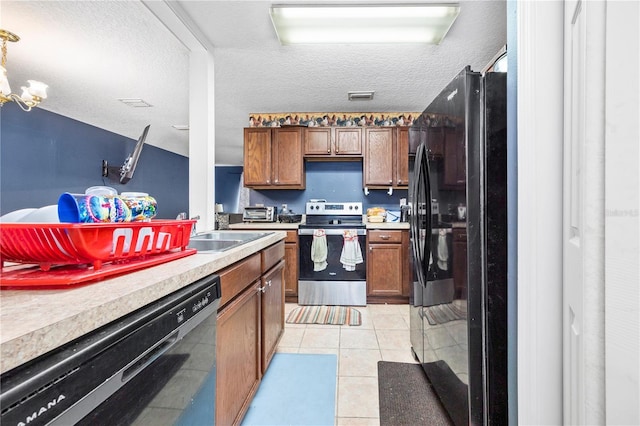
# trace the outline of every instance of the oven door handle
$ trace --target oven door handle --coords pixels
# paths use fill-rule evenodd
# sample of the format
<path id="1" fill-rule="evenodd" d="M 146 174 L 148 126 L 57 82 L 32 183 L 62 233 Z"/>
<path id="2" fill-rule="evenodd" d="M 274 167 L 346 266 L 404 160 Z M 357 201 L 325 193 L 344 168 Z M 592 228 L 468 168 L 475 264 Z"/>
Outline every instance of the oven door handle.
<path id="1" fill-rule="evenodd" d="M 316 229 L 323 229 L 326 235 L 343 235 L 343 232 L 350 228 L 344 228 L 336 229 L 324 228 L 308 229 L 298 229 L 298 235 L 313 235 Z M 366 229 L 355 229 L 357 235 L 366 235 Z"/>

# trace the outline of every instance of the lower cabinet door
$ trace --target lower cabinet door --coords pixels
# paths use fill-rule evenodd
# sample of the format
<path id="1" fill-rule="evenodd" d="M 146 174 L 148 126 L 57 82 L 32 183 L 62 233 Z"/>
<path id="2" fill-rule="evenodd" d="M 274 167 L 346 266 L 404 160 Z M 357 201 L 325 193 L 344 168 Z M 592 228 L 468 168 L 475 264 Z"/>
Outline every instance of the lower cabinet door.
<path id="1" fill-rule="evenodd" d="M 247 410 L 261 380 L 260 325 L 261 295 L 260 289 L 260 281 L 256 281 L 244 291 L 241 295 L 222 310 L 217 316 L 217 341 L 224 341 L 225 345 L 216 345 L 216 361 L 218 366 L 225 366 L 216 370 L 216 389 L 215 416 L 217 425 L 232 425 L 239 424 Z"/>
<path id="2" fill-rule="evenodd" d="M 266 371 L 276 349 L 284 330 L 284 273 L 285 261 L 281 260 L 278 264 L 264 274 L 262 280 L 262 286 L 263 290 L 262 299 L 262 320 L 261 324 L 262 340 L 262 375 Z"/>
<path id="3" fill-rule="evenodd" d="M 287 302 L 297 303 L 298 289 L 298 253 L 299 249 L 297 243 L 285 243 L 285 295 L 288 299 Z"/>
<path id="4" fill-rule="evenodd" d="M 368 296 L 403 296 L 402 266 L 403 264 L 401 244 L 370 244 L 367 260 L 367 282 Z"/>

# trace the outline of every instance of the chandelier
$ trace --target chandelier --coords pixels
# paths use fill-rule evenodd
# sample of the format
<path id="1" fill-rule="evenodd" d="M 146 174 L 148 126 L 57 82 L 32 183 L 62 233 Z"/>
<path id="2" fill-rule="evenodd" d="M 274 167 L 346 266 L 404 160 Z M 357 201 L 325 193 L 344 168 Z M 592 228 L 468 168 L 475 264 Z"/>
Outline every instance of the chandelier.
<path id="1" fill-rule="evenodd" d="M 30 111 L 32 107 L 36 107 L 42 100 L 47 98 L 46 90 L 48 86 L 41 82 L 33 80 L 28 80 L 29 87 L 22 86 L 22 95 L 20 96 L 11 92 L 6 69 L 7 45 L 7 41 L 16 42 L 20 40 L 17 35 L 5 30 L 0 29 L 0 37 L 2 40 L 2 56 L 0 70 L 0 107 L 5 103 L 11 101 L 15 102 L 25 111 Z"/>

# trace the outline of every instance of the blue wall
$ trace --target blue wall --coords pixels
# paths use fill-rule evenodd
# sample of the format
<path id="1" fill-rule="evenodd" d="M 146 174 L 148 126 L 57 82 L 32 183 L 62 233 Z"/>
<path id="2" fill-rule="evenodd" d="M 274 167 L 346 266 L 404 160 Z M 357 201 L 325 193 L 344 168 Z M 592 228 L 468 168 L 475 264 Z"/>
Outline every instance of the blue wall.
<path id="1" fill-rule="evenodd" d="M 224 212 L 233 213 L 239 213 L 238 206 L 238 198 L 241 185 L 241 175 L 243 170 L 243 166 L 215 166 L 215 203 L 219 204 L 223 204 Z"/>
<path id="2" fill-rule="evenodd" d="M 158 218 L 175 218 L 180 211 L 188 211 L 188 158 L 147 144 L 143 148 L 134 176 L 125 186 L 101 176 L 102 159 L 114 166 L 120 166 L 133 150 L 136 141 L 66 117 L 37 108 L 28 113 L 21 110 L 11 102 L 4 105 L 0 111 L 0 215 L 17 209 L 57 204 L 58 196 L 64 192 L 81 193 L 88 187 L 98 185 L 112 186 L 120 192 L 147 192 L 158 201 Z M 153 127 L 148 134 L 147 142 L 153 139 Z"/>
<path id="3" fill-rule="evenodd" d="M 286 203 L 295 213 L 305 213 L 305 203 L 311 199 L 325 199 L 331 202 L 362 201 L 364 209 L 375 206 L 383 207 L 389 210 L 399 210 L 400 198 L 407 198 L 408 190 L 394 190 L 390 197 L 385 190 L 370 190 L 368 197 L 363 193 L 362 162 L 306 162 L 305 166 L 306 174 L 306 190 L 250 190 L 250 204 L 255 205 L 260 203 L 269 206 L 275 206 L 280 209 L 282 203 Z"/>

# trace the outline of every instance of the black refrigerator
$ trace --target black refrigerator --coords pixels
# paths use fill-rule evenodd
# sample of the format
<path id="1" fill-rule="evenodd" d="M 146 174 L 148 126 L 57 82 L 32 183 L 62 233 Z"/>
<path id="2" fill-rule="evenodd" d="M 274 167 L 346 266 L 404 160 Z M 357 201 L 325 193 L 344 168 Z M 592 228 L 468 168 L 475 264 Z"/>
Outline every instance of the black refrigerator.
<path id="1" fill-rule="evenodd" d="M 456 426 L 469 425 L 508 424 L 507 390 L 507 144 L 506 73 L 476 73 L 468 67 L 460 72 L 429 105 L 410 129 L 410 181 L 409 190 L 412 268 L 413 283 L 410 304 L 410 331 L 412 350 L 437 395 Z"/>

